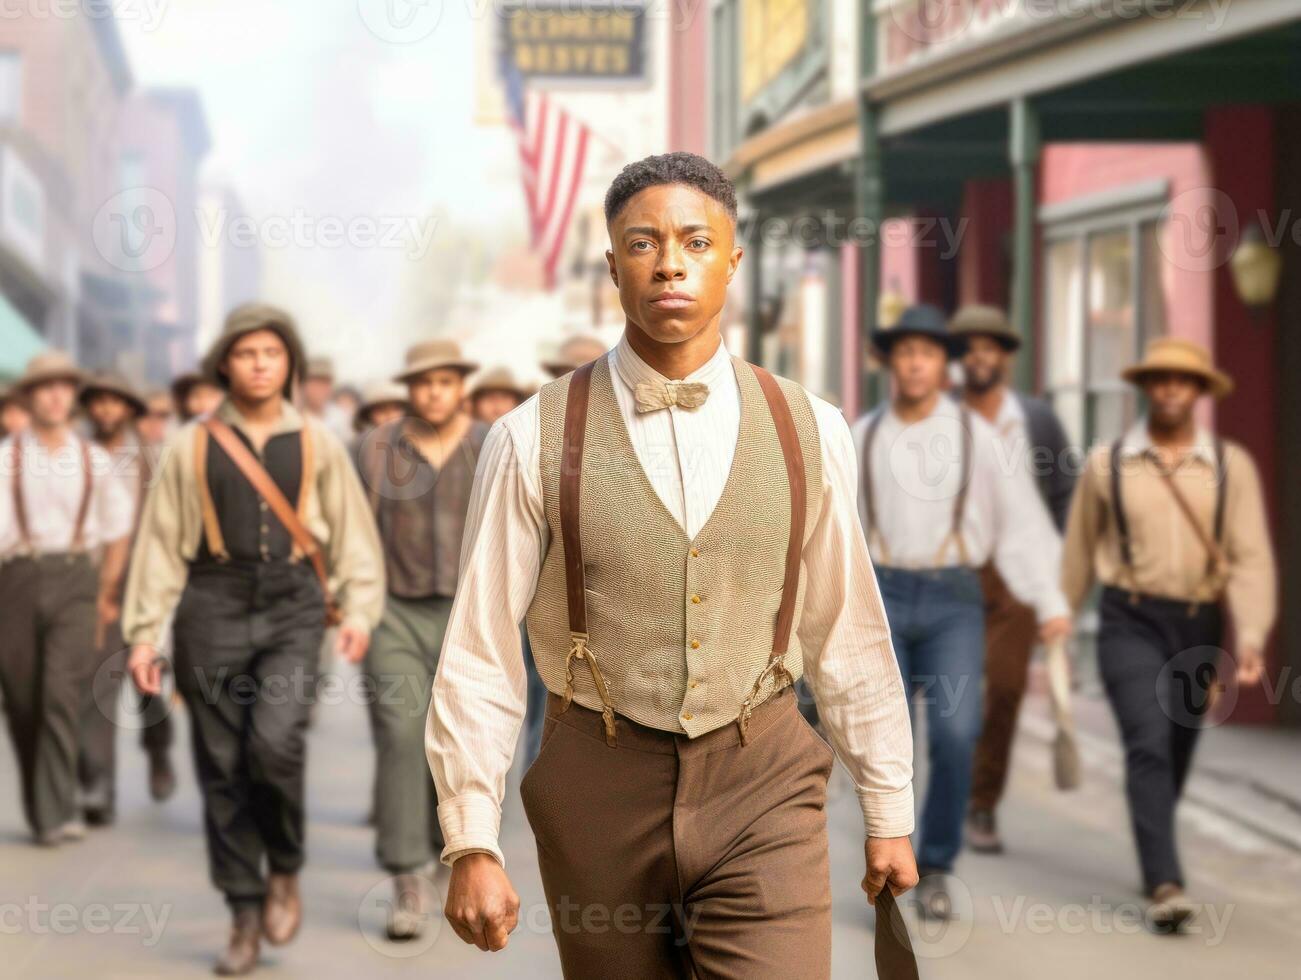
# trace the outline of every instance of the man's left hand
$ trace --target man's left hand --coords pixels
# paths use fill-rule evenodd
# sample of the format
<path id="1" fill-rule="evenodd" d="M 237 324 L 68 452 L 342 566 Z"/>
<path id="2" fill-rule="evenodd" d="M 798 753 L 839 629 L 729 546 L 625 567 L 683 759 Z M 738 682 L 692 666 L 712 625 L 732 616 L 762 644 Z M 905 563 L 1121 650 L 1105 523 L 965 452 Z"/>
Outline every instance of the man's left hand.
<path id="1" fill-rule="evenodd" d="M 339 627 L 336 640 L 336 652 L 347 661 L 351 663 L 358 663 L 365 657 L 369 644 L 369 632 L 355 625 L 344 624 Z"/>
<path id="2" fill-rule="evenodd" d="M 1239 649 L 1236 661 L 1236 680 L 1240 687 L 1249 687 L 1258 684 L 1263 678 L 1265 666 L 1263 654 L 1258 648 L 1244 647 Z"/>
<path id="3" fill-rule="evenodd" d="M 1066 616 L 1059 616 L 1047 620 L 1040 624 L 1039 631 L 1039 637 L 1041 642 L 1046 645 L 1068 638 L 1072 632 L 1072 623 L 1070 618 Z"/>

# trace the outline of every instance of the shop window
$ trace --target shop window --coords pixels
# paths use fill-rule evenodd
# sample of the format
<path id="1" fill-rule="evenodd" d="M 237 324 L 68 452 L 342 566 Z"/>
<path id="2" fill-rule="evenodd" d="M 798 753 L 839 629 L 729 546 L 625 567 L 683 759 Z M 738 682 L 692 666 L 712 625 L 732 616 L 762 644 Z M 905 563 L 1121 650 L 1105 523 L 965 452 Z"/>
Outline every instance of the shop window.
<path id="1" fill-rule="evenodd" d="M 1119 378 L 1122 369 L 1137 358 L 1147 340 L 1166 331 L 1165 301 L 1161 273 L 1161 255 L 1157 243 L 1162 219 L 1157 205 L 1120 214 L 1111 211 L 1093 220 L 1073 216 L 1073 220 L 1044 228 L 1044 375 L 1048 395 L 1075 445 L 1086 446 L 1113 440 L 1132 424 L 1140 409 L 1133 389 Z"/>
<path id="2" fill-rule="evenodd" d="M 20 123 L 22 92 L 22 62 L 20 53 L 15 51 L 0 51 L 0 125 L 15 125 Z"/>

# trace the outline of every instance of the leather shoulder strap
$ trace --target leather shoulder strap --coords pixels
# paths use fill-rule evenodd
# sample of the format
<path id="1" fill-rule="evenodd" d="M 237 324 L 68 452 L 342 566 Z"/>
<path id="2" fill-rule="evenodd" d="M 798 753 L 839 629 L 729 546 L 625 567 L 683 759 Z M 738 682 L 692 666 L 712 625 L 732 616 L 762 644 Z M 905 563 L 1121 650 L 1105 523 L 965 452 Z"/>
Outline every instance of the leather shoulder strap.
<path id="1" fill-rule="evenodd" d="M 194 442 L 194 458 L 195 478 L 200 500 L 205 539 L 209 553 L 218 561 L 226 561 L 229 557 L 211 493 L 207 472 L 208 430 L 203 423 L 195 425 Z"/>
<path id="2" fill-rule="evenodd" d="M 271 477 L 231 428 L 221 421 L 210 416 L 201 423 L 235 465 L 243 476 L 266 503 L 291 536 L 298 550 L 309 558 L 322 587 L 328 607 L 332 605 L 328 583 L 328 575 L 319 544 L 299 518 L 298 514 Z"/>
<path id="3" fill-rule="evenodd" d="M 83 480 L 82 493 L 77 512 L 71 540 L 71 551 L 77 552 L 82 550 L 84 543 L 84 532 L 93 490 L 93 464 L 90 446 L 87 440 L 79 438 Z"/>
<path id="4" fill-rule="evenodd" d="M 1217 485 L 1217 492 L 1214 521 L 1214 540 L 1219 543 L 1223 542 L 1228 476 L 1225 444 L 1223 439 L 1217 436 L 1215 440 L 1215 450 Z"/>
<path id="5" fill-rule="evenodd" d="M 973 444 L 972 419 L 970 412 L 966 407 L 961 407 L 959 416 L 961 431 L 961 482 L 954 503 L 951 528 L 952 533 L 960 542 L 961 538 L 961 527 L 965 511 L 965 506 L 972 474 L 974 449 Z"/>
<path id="6" fill-rule="evenodd" d="M 1110 453 L 1110 480 L 1113 516 L 1116 526 L 1122 560 L 1127 569 L 1133 574 L 1133 561 L 1132 546 L 1127 518 L 1125 512 L 1121 487 L 1121 452 L 1122 440 L 1118 438 L 1113 442 Z"/>
<path id="7" fill-rule="evenodd" d="M 563 429 L 558 495 L 559 513 L 564 551 L 569 625 L 572 634 L 587 634 L 587 616 L 585 600 L 585 579 L 580 530 L 580 510 L 581 476 L 593 361 L 580 366 L 570 378 Z"/>
<path id="8" fill-rule="evenodd" d="M 807 509 L 807 484 L 802 448 L 788 402 L 778 382 L 767 370 L 756 364 L 750 365 L 761 387 L 774 422 L 785 465 L 790 501 L 790 528 L 786 552 L 782 598 L 777 614 L 772 653 L 779 656 L 787 651 L 793 624 Z"/>

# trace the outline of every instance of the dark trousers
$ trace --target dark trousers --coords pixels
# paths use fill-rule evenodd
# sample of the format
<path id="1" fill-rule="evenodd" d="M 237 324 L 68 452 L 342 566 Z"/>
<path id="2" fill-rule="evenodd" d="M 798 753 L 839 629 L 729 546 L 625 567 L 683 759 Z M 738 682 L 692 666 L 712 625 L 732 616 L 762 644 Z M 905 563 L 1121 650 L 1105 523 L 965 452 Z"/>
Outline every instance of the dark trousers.
<path id="1" fill-rule="evenodd" d="M 1127 591 L 1105 588 L 1101 600 L 1098 645 L 1099 664 L 1106 691 L 1121 732 L 1125 750 L 1127 798 L 1145 886 L 1149 892 L 1162 883 L 1184 884 L 1175 838 L 1175 809 L 1188 773 L 1221 650 L 1222 615 L 1217 605 L 1201 604 L 1192 609 L 1187 602 L 1141 597 L 1135 603 Z"/>
<path id="2" fill-rule="evenodd" d="M 1027 682 L 1027 673 L 1038 632 L 1035 610 L 1018 602 L 991 563 L 982 568 L 980 574 L 985 610 L 985 677 L 983 723 L 973 762 L 971 809 L 994 810 L 1004 791 L 1017 719 Z"/>
<path id="3" fill-rule="evenodd" d="M 372 728 L 377 754 L 375 791 L 376 855 L 382 867 L 395 874 L 415 871 L 439 856 L 444 845 L 437 815 L 437 795 L 423 747 L 433 680 L 453 599 L 440 596 L 412 599 L 388 595 L 382 618 L 373 634 L 363 670 L 370 683 L 369 697 Z"/>
<path id="4" fill-rule="evenodd" d="M 0 564 L 0 608 L 3 612 L 3 625 L 0 629 L 0 677 L 9 732 L 18 759 L 24 812 L 33 832 L 40 833 L 55 829 L 75 816 L 76 770 L 79 725 L 84 689 L 91 679 L 86 658 L 94 643 L 98 573 L 92 561 L 85 555 L 49 555 L 33 558 L 14 558 Z"/>
<path id="5" fill-rule="evenodd" d="M 926 710 L 929 776 L 920 822 L 920 841 L 917 851 L 918 864 L 923 869 L 951 871 L 961 847 L 963 823 L 969 800 L 974 749 L 981 732 L 983 705 L 984 622 L 982 593 L 977 573 L 968 568 L 949 567 L 927 571 L 877 566 L 876 572 L 902 677 L 910 693 L 910 709 L 915 712 L 918 697 Z"/>
<path id="6" fill-rule="evenodd" d="M 310 706 L 314 697 L 324 612 L 320 586 L 307 563 L 195 564 L 178 606 L 174 625 L 176 685 L 190 711 L 195 767 L 204 802 L 204 816 L 211 879 L 232 906 L 259 903 L 266 892 L 263 863 L 274 873 L 296 873 L 304 862 L 304 806 L 305 736 Z"/>
<path id="7" fill-rule="evenodd" d="M 169 703 L 164 697 L 138 696 L 135 711 L 123 712 L 121 702 L 129 650 L 125 644 L 119 621 L 107 627 L 104 643 L 93 657 L 93 679 L 84 689 L 79 742 L 78 770 L 83 805 L 104 808 L 111 813 L 115 807 L 116 775 L 116 735 L 119 728 L 140 730 L 140 744 L 148 753 L 167 752 L 173 737 Z"/>
<path id="8" fill-rule="evenodd" d="M 561 714 L 559 697 L 549 694 L 542 750 L 520 783 L 523 807 L 536 839 L 540 870 L 565 978 L 577 979 L 664 980 L 689 977 L 740 980 L 826 980 L 830 977 L 831 907 L 825 802 L 834 754 L 802 718 L 789 688 L 760 705 L 751 718 L 746 745 L 739 742 L 737 725 L 730 724 L 693 739 L 617 718 L 617 747 L 606 744 L 601 715 L 575 704 Z"/>

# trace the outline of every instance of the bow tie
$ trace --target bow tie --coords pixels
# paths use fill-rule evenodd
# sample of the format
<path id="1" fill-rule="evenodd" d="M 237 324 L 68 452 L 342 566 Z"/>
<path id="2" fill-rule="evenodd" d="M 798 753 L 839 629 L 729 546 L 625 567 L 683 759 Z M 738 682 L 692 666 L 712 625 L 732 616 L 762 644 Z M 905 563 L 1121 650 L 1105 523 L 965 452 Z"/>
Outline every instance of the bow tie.
<path id="1" fill-rule="evenodd" d="M 636 409 L 638 413 L 652 412 L 675 404 L 683 409 L 694 410 L 704 403 L 709 393 L 709 386 L 702 382 L 667 381 L 665 382 L 638 382 L 635 387 Z"/>

